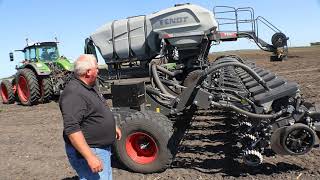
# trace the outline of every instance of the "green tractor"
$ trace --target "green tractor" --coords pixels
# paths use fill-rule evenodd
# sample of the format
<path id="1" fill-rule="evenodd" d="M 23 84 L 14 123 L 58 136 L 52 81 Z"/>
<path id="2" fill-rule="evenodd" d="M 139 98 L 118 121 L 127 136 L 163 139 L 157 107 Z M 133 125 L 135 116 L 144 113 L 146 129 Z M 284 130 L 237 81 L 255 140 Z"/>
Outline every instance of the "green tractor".
<path id="1" fill-rule="evenodd" d="M 64 88 L 67 81 L 69 81 L 72 75 L 73 65 L 66 57 L 59 55 L 58 46 L 57 47 L 58 42 L 40 42 L 29 45 L 29 43 L 23 50 L 16 50 L 24 53 L 24 60 L 20 64 L 16 66 L 17 72 L 13 77 L 5 79 L 1 81 L 1 95 L 4 104 L 9 104 L 18 101 L 23 105 L 29 106 L 32 105 L 49 102 L 55 96 L 59 95 Z M 14 61 L 13 52 L 9 53 L 10 61 Z"/>

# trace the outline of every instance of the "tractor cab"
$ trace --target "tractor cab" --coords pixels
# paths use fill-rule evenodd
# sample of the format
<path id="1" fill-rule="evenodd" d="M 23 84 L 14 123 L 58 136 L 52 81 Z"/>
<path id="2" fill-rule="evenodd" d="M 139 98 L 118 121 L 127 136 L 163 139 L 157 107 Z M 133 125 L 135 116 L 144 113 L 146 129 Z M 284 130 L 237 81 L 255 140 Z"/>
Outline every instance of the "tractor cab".
<path id="1" fill-rule="evenodd" d="M 10 83 L 17 88 L 14 92 L 19 99 L 21 104 L 30 106 L 35 104 L 49 102 L 53 96 L 60 94 L 64 88 L 66 83 L 72 78 L 73 65 L 70 60 L 63 56 L 60 56 L 58 50 L 57 41 L 49 41 L 33 43 L 28 43 L 27 39 L 27 46 L 20 50 L 14 50 L 24 53 L 24 58 L 16 67 L 17 72 L 14 76 L 14 80 Z M 11 95 L 3 95 L 7 103 L 12 103 L 16 100 L 11 98 Z M 12 88 L 6 84 L 1 86 L 5 89 L 9 92 Z M 9 52 L 10 61 L 14 61 L 14 56 L 13 52 Z"/>
<path id="2" fill-rule="evenodd" d="M 48 62 L 55 61 L 58 59 L 59 55 L 57 44 L 57 42 L 42 42 L 38 43 L 35 43 L 31 45 L 25 47 L 22 51 L 23 53 L 24 51 L 25 61 L 34 62 L 42 61 L 43 62 Z"/>

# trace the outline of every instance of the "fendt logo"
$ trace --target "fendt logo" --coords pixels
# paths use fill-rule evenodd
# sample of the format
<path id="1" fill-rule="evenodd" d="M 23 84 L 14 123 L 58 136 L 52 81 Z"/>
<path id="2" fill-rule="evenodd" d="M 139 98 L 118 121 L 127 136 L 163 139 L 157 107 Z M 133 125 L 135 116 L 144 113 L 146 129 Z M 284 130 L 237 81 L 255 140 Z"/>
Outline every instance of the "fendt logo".
<path id="1" fill-rule="evenodd" d="M 163 25 L 168 25 L 172 24 L 183 23 L 187 21 L 188 17 L 177 17 L 175 18 L 170 18 L 160 19 L 160 23 L 161 27 Z"/>

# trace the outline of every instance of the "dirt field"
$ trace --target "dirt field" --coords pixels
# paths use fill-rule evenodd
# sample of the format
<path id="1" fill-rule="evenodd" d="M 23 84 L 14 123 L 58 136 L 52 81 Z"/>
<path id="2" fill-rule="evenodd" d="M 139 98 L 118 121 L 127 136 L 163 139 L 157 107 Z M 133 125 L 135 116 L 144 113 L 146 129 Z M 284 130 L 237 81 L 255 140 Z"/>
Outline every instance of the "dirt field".
<path id="1" fill-rule="evenodd" d="M 276 156 L 266 157 L 264 162 L 261 166 L 253 168 L 246 167 L 239 161 L 232 158 L 235 152 L 232 147 L 233 146 L 232 137 L 227 133 L 228 125 L 223 123 L 223 118 L 218 116 L 197 118 L 192 124 L 192 128 L 189 130 L 172 167 L 161 173 L 151 174 L 146 175 L 129 172 L 121 167 L 115 160 L 113 164 L 113 171 L 114 179 L 125 180 L 132 180 L 189 179 L 294 179 L 320 179 L 320 161 L 319 157 L 320 153 L 320 149 L 314 149 L 309 154 L 297 157 L 283 156 Z M 66 158 L 64 150 L 64 145 L 62 137 L 62 122 L 60 112 L 57 103 L 53 102 L 48 104 L 26 107 L 19 105 L 0 105 L 0 155 L 1 159 L 0 164 L 0 180 L 19 179 L 73 179 L 75 175 L 74 171 L 70 167 Z M 281 62 L 269 62 L 268 54 L 257 51 L 235 52 L 244 57 L 253 60 L 260 66 L 273 71 L 286 78 L 299 83 L 303 94 L 308 101 L 320 104 L 320 47 L 314 47 L 310 48 L 294 48 L 289 50 L 290 54 L 288 60 Z"/>

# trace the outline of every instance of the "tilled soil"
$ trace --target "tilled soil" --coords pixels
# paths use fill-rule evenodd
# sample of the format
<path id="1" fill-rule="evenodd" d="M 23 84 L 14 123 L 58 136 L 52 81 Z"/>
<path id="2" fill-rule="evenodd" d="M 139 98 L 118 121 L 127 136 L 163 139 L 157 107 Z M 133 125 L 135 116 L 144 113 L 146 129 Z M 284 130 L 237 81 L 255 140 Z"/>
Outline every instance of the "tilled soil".
<path id="1" fill-rule="evenodd" d="M 236 138 L 229 132 L 232 128 L 232 124 L 226 124 L 225 117 L 216 113 L 194 118 L 192 125 L 186 134 L 175 160 L 170 168 L 161 173 L 147 174 L 132 173 L 123 168 L 115 159 L 113 163 L 113 173 L 114 179 L 133 180 L 148 179 L 152 180 L 169 179 L 263 179 L 320 179 L 320 172 L 319 149 L 313 149 L 310 153 L 300 156 L 275 156 L 265 157 L 263 164 L 257 167 L 246 167 L 237 156 L 234 139 Z M 29 107 L 18 105 L 0 105 L 0 176 L 1 180 L 18 179 L 75 179 L 75 173 L 70 167 L 65 155 L 62 134 L 62 121 L 59 109 L 56 102 Z M 308 102 L 315 102 L 318 107 L 320 103 L 320 47 L 292 48 L 288 59 L 282 62 L 269 62 L 269 54 L 258 51 L 232 52 L 255 61 L 258 66 L 268 69 L 289 80 L 298 82 L 302 93 Z"/>

